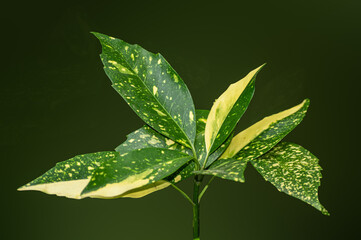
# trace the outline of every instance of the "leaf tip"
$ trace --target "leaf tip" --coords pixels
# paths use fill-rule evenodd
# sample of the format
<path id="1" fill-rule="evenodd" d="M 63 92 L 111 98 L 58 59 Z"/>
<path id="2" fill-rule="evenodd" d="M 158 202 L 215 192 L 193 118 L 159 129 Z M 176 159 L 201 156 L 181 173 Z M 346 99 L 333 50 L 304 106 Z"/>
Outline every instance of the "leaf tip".
<path id="1" fill-rule="evenodd" d="M 97 39 L 101 41 L 102 40 L 105 38 L 109 38 L 110 37 L 106 35 L 98 32 L 93 31 L 89 32 L 94 35 Z"/>
<path id="2" fill-rule="evenodd" d="M 305 98 L 301 104 L 303 106 L 304 106 L 307 110 L 310 104 L 310 100 L 311 99 L 307 98 L 306 99 Z"/>

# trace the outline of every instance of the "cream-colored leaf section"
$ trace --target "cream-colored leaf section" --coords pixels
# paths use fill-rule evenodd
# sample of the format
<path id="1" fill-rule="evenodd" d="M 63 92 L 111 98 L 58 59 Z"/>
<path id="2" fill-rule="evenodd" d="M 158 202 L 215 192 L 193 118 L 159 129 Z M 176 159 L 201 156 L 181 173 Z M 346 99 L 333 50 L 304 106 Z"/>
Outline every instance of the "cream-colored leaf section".
<path id="1" fill-rule="evenodd" d="M 59 196 L 63 196 L 68 198 L 79 199 L 83 198 L 80 194 L 89 182 L 89 179 L 81 179 L 79 180 L 74 180 L 58 182 L 50 183 L 40 184 L 29 186 L 25 186 L 18 189 L 20 191 L 29 191 L 31 190 L 36 191 L 40 191 L 49 194 L 51 194 Z"/>
<path id="2" fill-rule="evenodd" d="M 263 66 L 263 65 L 250 72 L 247 76 L 235 83 L 230 85 L 226 91 L 215 101 L 212 107 L 208 116 L 206 125 L 205 130 L 205 138 L 206 148 L 207 152 L 209 152 L 215 139 L 219 133 L 220 128 L 221 128 L 224 121 L 236 102 L 255 75 Z"/>
<path id="3" fill-rule="evenodd" d="M 248 144 L 265 130 L 269 128 L 271 124 L 283 119 L 297 112 L 306 104 L 307 100 L 304 100 L 301 104 L 276 114 L 267 117 L 258 122 L 236 135 L 232 140 L 230 144 L 220 158 L 221 159 L 231 158 L 235 155 Z"/>
<path id="4" fill-rule="evenodd" d="M 126 198 L 124 197 L 135 198 L 140 198 L 145 196 L 156 191 L 162 190 L 162 189 L 166 188 L 171 185 L 171 183 L 167 181 L 163 180 L 158 180 L 160 181 L 155 182 L 139 188 L 133 189 L 125 193 L 118 197 Z M 174 182 L 176 183 L 180 181 L 182 177 L 180 176 L 182 175 L 178 175 L 178 176 L 174 178 Z"/>
<path id="5" fill-rule="evenodd" d="M 123 194 L 132 189 L 138 188 L 147 185 L 151 180 L 147 177 L 152 173 L 153 169 L 149 169 L 149 170 L 143 172 L 139 174 L 132 175 L 128 177 L 120 182 L 107 184 L 103 187 L 91 192 L 83 194 L 82 197 L 101 198 L 114 198 L 119 196 Z"/>
<path id="6" fill-rule="evenodd" d="M 131 190 L 125 193 L 118 197 L 127 198 L 125 197 L 132 198 L 140 198 L 145 196 L 156 191 L 162 190 L 163 189 L 171 185 L 172 184 L 167 181 L 163 180 L 161 180 L 154 183 L 149 184 L 145 186 Z"/>

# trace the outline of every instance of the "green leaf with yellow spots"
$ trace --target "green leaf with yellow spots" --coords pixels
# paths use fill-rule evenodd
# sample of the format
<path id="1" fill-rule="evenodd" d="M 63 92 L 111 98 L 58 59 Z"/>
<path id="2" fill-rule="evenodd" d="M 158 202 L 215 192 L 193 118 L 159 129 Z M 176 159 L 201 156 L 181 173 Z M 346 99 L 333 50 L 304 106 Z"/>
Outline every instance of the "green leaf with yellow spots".
<path id="1" fill-rule="evenodd" d="M 244 161 L 235 159 L 220 159 L 211 164 L 209 168 L 204 170 L 199 171 L 195 171 L 194 173 L 204 175 L 210 175 L 215 176 L 220 178 L 234 181 L 239 182 L 245 182 L 244 173 L 248 162 Z"/>
<path id="2" fill-rule="evenodd" d="M 134 150 L 146 148 L 165 148 L 182 152 L 192 156 L 192 151 L 189 149 L 160 134 L 148 126 L 143 126 L 143 127 L 127 135 L 127 140 L 116 148 L 116 151 L 121 154 L 129 152 Z M 136 189 L 134 189 L 120 196 L 121 197 L 139 198 L 147 195 L 154 192 L 165 188 L 171 185 L 170 183 L 177 183 L 191 176 L 194 169 L 195 165 L 194 161 L 190 161 L 180 168 L 180 170 L 164 179 L 158 181 Z"/>
<path id="3" fill-rule="evenodd" d="M 138 45 L 129 44 L 121 40 L 99 33 L 94 33 L 101 43 L 102 47 L 101 59 L 104 65 L 104 69 L 107 75 L 111 80 L 113 88 L 118 92 L 141 119 L 158 132 L 179 143 L 187 147 L 192 148 L 194 142 L 196 131 L 195 110 L 192 98 L 187 87 L 181 78 L 164 58 L 159 54 L 154 54 L 144 49 Z"/>
<path id="4" fill-rule="evenodd" d="M 229 87 L 214 103 L 210 111 L 205 129 L 205 136 L 206 150 L 208 154 L 217 149 L 228 137 L 231 134 L 237 123 L 246 110 L 253 96 L 255 89 L 255 83 L 256 75 L 264 65 L 263 65 L 252 71 L 245 77 L 239 81 L 229 86 Z"/>
<path id="5" fill-rule="evenodd" d="M 301 146 L 290 143 L 277 144 L 302 121 L 309 105 L 308 98 L 297 106 L 265 118 L 233 137 L 235 126 L 246 110 L 254 94 L 256 77 L 263 65 L 252 71 L 241 80 L 231 85 L 214 103 L 211 110 L 195 110 L 192 98 L 184 82 L 162 55 L 149 52 L 138 45 L 129 44 L 121 40 L 99 33 L 93 33 L 99 40 L 102 46 L 101 58 L 105 72 L 111 81 L 113 87 L 142 120 L 147 124 L 128 135 L 126 141 L 119 145 L 114 152 L 110 151 L 80 155 L 60 163 L 36 179 L 20 188 L 18 190 L 35 190 L 76 199 L 88 197 L 109 199 L 122 197 L 139 198 L 172 185 L 178 191 L 193 205 L 193 240 L 199 240 L 199 203 L 215 176 L 224 179 L 240 182 L 245 182 L 244 172 L 249 161 L 259 173 L 279 190 L 304 201 L 328 216 L 327 210 L 319 203 L 317 192 L 320 185 L 321 171 L 317 158 Z M 195 175 L 192 199 L 175 184 L 191 176 Z M 208 183 L 202 188 L 203 175 L 213 176 Z"/>
<path id="6" fill-rule="evenodd" d="M 208 110 L 196 110 L 196 134 L 201 133 L 205 131 L 205 128 L 208 116 L 210 111 Z"/>
<path id="7" fill-rule="evenodd" d="M 153 129 L 148 126 L 143 126 L 143 127 L 127 135 L 127 140 L 123 143 L 118 146 L 115 150 L 120 153 L 125 153 L 133 150 L 145 148 L 165 148 L 175 150 L 186 153 L 192 157 L 192 151 L 185 147 L 162 135 Z"/>
<path id="8" fill-rule="evenodd" d="M 267 117 L 241 132 L 234 137 L 226 150 L 220 158 L 232 158 L 241 159 L 247 161 L 254 159 L 270 150 L 300 123 L 303 119 L 307 111 L 309 104 L 309 100 L 307 99 L 300 104 L 294 107 L 276 114 Z"/>
<path id="9" fill-rule="evenodd" d="M 326 215 L 329 215 L 328 211 L 320 204 L 318 197 L 318 188 L 320 185 L 320 179 L 322 178 L 321 171 L 322 170 L 318 163 L 319 160 L 311 153 L 303 147 L 293 143 L 282 142 L 276 146 L 270 151 L 264 155 L 251 161 L 252 164 L 263 177 L 272 184 L 280 191 L 299 199 L 309 204 Z"/>
<path id="10" fill-rule="evenodd" d="M 131 190 L 151 184 L 163 179 L 172 174 L 193 158 L 193 157 L 175 150 L 152 148 L 144 148 L 121 154 L 119 159 L 111 160 L 103 162 L 94 172 L 88 184 L 82 192 L 82 197 L 103 198 L 112 198 L 119 197 Z"/>
<path id="11" fill-rule="evenodd" d="M 49 194 L 53 194 L 70 198 L 78 199 L 82 198 L 80 194 L 88 183 L 94 171 L 104 162 L 108 160 L 111 161 L 119 159 L 119 154 L 115 152 L 106 151 L 108 152 L 102 152 L 79 155 L 65 161 L 57 163 L 55 167 L 52 168 L 44 174 L 27 184 L 19 188 L 20 191 L 26 191 L 30 190 L 39 191 Z"/>
<path id="12" fill-rule="evenodd" d="M 122 154 L 133 150 L 152 147 L 157 148 L 165 148 L 169 149 L 176 150 L 186 153 L 191 156 L 193 155 L 192 151 L 164 136 L 152 129 L 148 126 L 143 126 L 143 127 L 133 132 L 127 136 L 127 140 L 116 148 L 116 151 Z M 183 166 L 175 173 L 157 182 L 153 183 L 147 185 L 130 191 L 120 196 L 123 197 L 139 198 L 154 192 L 165 188 L 171 185 L 171 183 L 175 184 L 187 178 L 192 175 L 195 168 L 195 164 L 194 161 L 190 161 Z M 204 133 L 205 124 L 209 111 L 207 110 L 196 110 L 197 134 Z M 215 153 L 211 154 L 210 159 L 211 161 L 217 159 L 221 153 L 218 149 Z"/>

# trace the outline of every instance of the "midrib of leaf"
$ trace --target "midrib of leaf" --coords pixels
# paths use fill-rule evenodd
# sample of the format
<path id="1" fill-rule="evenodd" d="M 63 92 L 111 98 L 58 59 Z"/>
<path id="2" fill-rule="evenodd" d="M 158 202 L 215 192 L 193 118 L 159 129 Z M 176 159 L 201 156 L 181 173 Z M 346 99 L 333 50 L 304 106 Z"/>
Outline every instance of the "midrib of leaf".
<path id="1" fill-rule="evenodd" d="M 121 55 L 127 65 L 128 68 L 131 69 L 132 73 L 140 80 L 147 90 L 154 98 L 158 104 L 164 111 L 169 118 L 172 119 L 172 120 L 181 131 L 184 135 L 188 141 L 190 145 L 195 158 L 197 158 L 195 152 L 194 146 L 192 142 L 189 138 L 187 134 L 185 133 L 183 128 L 178 124 L 164 107 L 159 100 L 159 99 L 154 96 L 152 92 L 149 88 L 145 83 L 145 79 L 144 81 L 134 70 L 133 67 L 130 66 L 130 64 L 121 52 L 114 50 Z M 174 140 L 176 141 L 182 145 L 184 145 L 175 139 Z M 159 53 L 158 53 L 154 55 L 158 56 L 157 55 L 159 56 Z M 114 84 L 111 86 L 115 86 Z M 161 133 L 160 133 L 160 134 L 164 135 Z M 138 63 L 138 58 L 137 61 Z M 168 61 L 167 63 L 169 64 Z M 183 116 L 182 119 L 183 121 Z"/>

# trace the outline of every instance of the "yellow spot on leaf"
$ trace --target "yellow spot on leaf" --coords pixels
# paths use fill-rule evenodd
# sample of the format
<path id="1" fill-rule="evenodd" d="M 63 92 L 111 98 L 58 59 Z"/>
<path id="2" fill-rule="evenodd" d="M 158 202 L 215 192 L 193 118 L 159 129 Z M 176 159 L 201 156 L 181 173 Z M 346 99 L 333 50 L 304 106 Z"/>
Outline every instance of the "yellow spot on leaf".
<path id="1" fill-rule="evenodd" d="M 189 112 L 189 117 L 190 121 L 193 121 L 194 120 L 194 116 L 192 111 Z"/>
<path id="2" fill-rule="evenodd" d="M 174 141 L 170 139 L 166 139 L 166 144 L 169 146 L 174 144 L 175 142 Z"/>
<path id="3" fill-rule="evenodd" d="M 153 86 L 153 95 L 156 95 L 158 90 L 159 89 L 155 86 Z"/>

